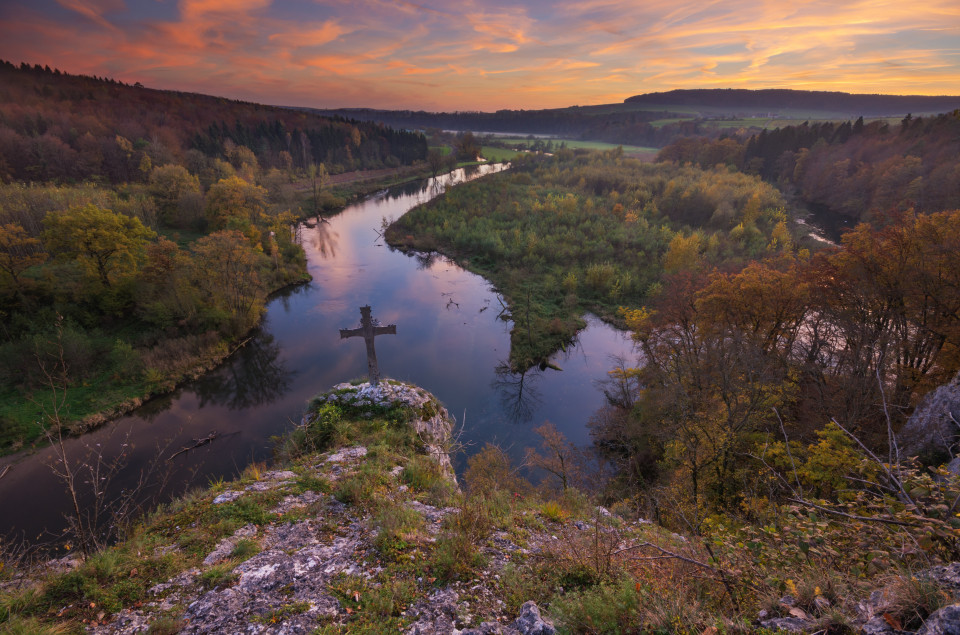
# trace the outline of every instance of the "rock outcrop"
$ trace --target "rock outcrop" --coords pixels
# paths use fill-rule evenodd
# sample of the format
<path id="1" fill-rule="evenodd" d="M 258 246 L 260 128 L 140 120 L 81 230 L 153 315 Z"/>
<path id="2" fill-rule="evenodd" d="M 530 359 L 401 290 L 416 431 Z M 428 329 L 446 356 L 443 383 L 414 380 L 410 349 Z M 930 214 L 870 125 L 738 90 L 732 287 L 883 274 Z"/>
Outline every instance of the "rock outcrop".
<path id="1" fill-rule="evenodd" d="M 901 454 L 905 456 L 919 456 L 923 458 L 939 458 L 948 456 L 960 436 L 960 372 L 954 379 L 925 396 L 905 425 L 898 436 Z"/>
<path id="2" fill-rule="evenodd" d="M 318 401 L 347 405 L 353 407 L 388 408 L 398 405 L 406 406 L 412 409 L 417 415 L 412 423 L 428 452 L 440 465 L 446 476 L 456 482 L 456 477 L 449 456 L 450 445 L 453 428 L 453 421 L 448 412 L 433 395 L 418 387 L 390 380 L 386 380 L 375 386 L 368 382 L 356 385 L 348 383 L 337 384 L 330 392 L 318 397 Z M 311 416 L 307 413 L 304 423 Z"/>
<path id="3" fill-rule="evenodd" d="M 377 538 L 385 530 L 374 509 L 406 510 L 420 529 L 404 541 L 429 548 L 441 538 L 447 518 L 459 512 L 456 507 L 433 504 L 428 494 L 402 483 L 403 465 L 376 464 L 376 479 L 385 484 L 376 502 L 344 503 L 331 493 L 371 474 L 377 451 L 359 444 L 309 456 L 292 468 L 257 473 L 252 483 L 234 482 L 206 495 L 213 514 L 262 505 L 270 522 L 247 523 L 221 539 L 201 558 L 199 567 L 187 570 L 149 589 L 149 600 L 136 608 L 123 609 L 105 623 L 92 625 L 87 632 L 106 635 L 152 632 L 158 619 L 176 620 L 164 628 L 186 634 L 217 633 L 307 634 L 330 624 L 349 633 L 352 618 L 375 611 L 391 624 L 382 631 L 415 635 L 555 635 L 555 629 L 532 601 L 525 604 L 512 616 L 495 590 L 506 565 L 530 554 L 530 550 L 517 545 L 506 531 L 493 531 L 482 548 L 487 564 L 470 579 L 441 583 L 424 573 L 411 579 L 410 566 L 389 565 Z M 439 462 L 443 474 L 456 484 L 446 449 L 452 425 L 445 409 L 428 393 L 419 388 L 391 382 L 378 386 L 341 384 L 313 403 L 339 403 L 359 417 L 401 404 L 415 413 L 411 423 L 429 455 Z M 404 577 L 408 592 L 418 599 L 408 605 L 389 610 L 378 604 L 397 577 Z M 545 531 L 529 535 L 524 543 L 534 550 L 556 538 Z M 303 424 L 310 425 L 310 413 L 306 414 Z"/>

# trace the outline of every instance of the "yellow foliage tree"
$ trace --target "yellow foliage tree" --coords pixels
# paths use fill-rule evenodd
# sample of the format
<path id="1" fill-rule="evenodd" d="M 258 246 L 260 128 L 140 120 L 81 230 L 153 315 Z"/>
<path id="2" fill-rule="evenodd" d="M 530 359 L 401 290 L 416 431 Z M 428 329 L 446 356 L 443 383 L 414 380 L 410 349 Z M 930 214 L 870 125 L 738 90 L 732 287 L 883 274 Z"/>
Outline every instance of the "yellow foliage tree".
<path id="1" fill-rule="evenodd" d="M 206 215 L 212 227 L 216 229 L 223 229 L 229 225 L 231 219 L 242 219 L 255 224 L 266 209 L 266 200 L 267 192 L 264 188 L 251 184 L 239 177 L 232 176 L 221 180 L 211 186 L 207 196 Z"/>
<path id="2" fill-rule="evenodd" d="M 44 241 L 49 252 L 61 259 L 76 260 L 85 270 L 89 276 L 99 280 L 103 285 L 109 288 L 120 278 L 135 274 L 144 256 L 146 244 L 157 235 L 139 220 L 92 204 L 82 206 L 74 206 L 63 212 L 49 212 L 44 219 Z"/>
<path id="3" fill-rule="evenodd" d="M 21 225 L 14 223 L 0 225 L 0 271 L 7 275 L 14 290 L 21 290 L 20 274 L 31 267 L 42 263 L 47 259 L 47 255 L 42 249 L 40 240 L 29 236 Z"/>

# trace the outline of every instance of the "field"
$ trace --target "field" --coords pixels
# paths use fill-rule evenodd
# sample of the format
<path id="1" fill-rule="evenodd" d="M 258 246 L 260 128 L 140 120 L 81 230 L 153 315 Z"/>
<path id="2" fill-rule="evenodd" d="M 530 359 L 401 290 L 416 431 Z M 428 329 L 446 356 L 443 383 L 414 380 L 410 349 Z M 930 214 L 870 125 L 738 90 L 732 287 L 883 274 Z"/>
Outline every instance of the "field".
<path id="1" fill-rule="evenodd" d="M 498 142 L 518 148 L 528 148 L 535 144 L 550 142 L 554 148 L 562 144 L 571 149 L 584 149 L 602 151 L 611 150 L 621 146 L 625 154 L 642 158 L 648 157 L 652 158 L 659 150 L 658 148 L 617 144 L 598 141 L 590 141 L 562 138 L 555 138 L 545 139 L 539 138 L 534 140 L 512 136 L 495 136 Z M 485 154 L 489 146 L 484 146 Z M 508 149 L 503 152 L 510 152 Z M 514 152 L 511 156 L 515 156 Z"/>

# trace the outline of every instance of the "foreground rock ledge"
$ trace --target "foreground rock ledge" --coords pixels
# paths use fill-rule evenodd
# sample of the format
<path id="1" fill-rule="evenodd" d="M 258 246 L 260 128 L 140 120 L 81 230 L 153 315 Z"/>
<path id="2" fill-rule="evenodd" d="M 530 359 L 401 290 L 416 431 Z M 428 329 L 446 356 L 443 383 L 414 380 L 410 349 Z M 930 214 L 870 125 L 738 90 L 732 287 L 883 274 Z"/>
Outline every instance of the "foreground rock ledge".
<path id="1" fill-rule="evenodd" d="M 380 528 L 372 511 L 364 504 L 345 504 L 329 493 L 345 482 L 375 467 L 382 479 L 395 479 L 378 505 L 409 510 L 423 518 L 422 535 L 409 538 L 427 552 L 442 531 L 443 519 L 457 509 L 429 504 L 428 495 L 400 482 L 403 467 L 371 463 L 373 452 L 360 444 L 303 457 L 288 469 L 277 469 L 216 488 L 204 497 L 212 511 L 271 498 L 271 522 L 245 524 L 210 550 L 197 568 L 187 570 L 149 589 L 150 600 L 141 607 L 119 611 L 109 622 L 88 627 L 89 633 L 148 633 L 157 627 L 157 620 L 167 619 L 163 632 L 196 633 L 310 633 L 326 625 L 341 624 L 344 632 L 350 632 L 350 617 L 368 609 L 367 599 L 357 590 L 357 602 L 351 603 L 354 588 L 369 592 L 390 583 L 391 570 L 375 543 Z M 556 631 L 534 602 L 525 602 L 517 614 L 509 615 L 503 603 L 489 590 L 510 555 L 524 552 L 503 534 L 490 542 L 498 545 L 483 579 L 439 585 L 425 574 L 411 580 L 409 570 L 401 574 L 416 586 L 416 598 L 382 631 L 422 635 L 518 635 L 553 635 Z M 447 448 L 453 424 L 447 412 L 432 395 L 418 387 L 387 381 L 379 386 L 342 384 L 315 399 L 301 425 L 309 426 L 318 406 L 335 402 L 359 418 L 399 404 L 415 412 L 411 423 L 426 451 L 456 488 Z M 248 550 L 253 543 L 257 552 L 240 563 L 236 555 L 241 546 Z M 321 483 L 328 486 L 305 488 L 304 484 Z M 351 589 L 344 598 L 344 579 Z"/>

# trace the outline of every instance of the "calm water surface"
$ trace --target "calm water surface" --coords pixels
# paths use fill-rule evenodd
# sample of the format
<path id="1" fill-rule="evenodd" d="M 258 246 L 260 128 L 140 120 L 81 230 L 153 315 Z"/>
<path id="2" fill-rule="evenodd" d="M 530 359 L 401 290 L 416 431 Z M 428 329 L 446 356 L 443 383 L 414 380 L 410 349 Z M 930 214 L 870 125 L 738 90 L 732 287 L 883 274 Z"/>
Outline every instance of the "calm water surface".
<path id="1" fill-rule="evenodd" d="M 271 459 L 271 436 L 283 434 L 299 421 L 307 399 L 337 383 L 366 375 L 366 355 L 362 339 L 340 340 L 338 329 L 357 326 L 360 305 L 371 304 L 374 317 L 384 324 L 397 324 L 397 334 L 376 337 L 377 355 L 382 375 L 418 384 L 435 394 L 463 426 L 462 439 L 474 452 L 486 442 L 497 442 L 518 455 L 523 447 L 537 444 L 532 429 L 548 419 L 580 446 L 590 443 L 586 423 L 604 399 L 596 384 L 612 366 L 612 355 L 632 356 L 629 337 L 590 316 L 575 348 L 555 355 L 553 360 L 563 371 L 533 369 L 522 376 L 502 372 L 509 353 L 509 322 L 499 318 L 503 305 L 488 282 L 442 258 L 406 255 L 390 249 L 378 235 L 384 219 L 391 220 L 442 192 L 444 187 L 497 170 L 498 166 L 484 166 L 466 175 L 462 169 L 446 176 L 392 189 L 353 205 L 328 222 L 303 224 L 302 239 L 313 281 L 278 295 L 269 303 L 263 325 L 248 344 L 217 369 L 167 396 L 150 402 L 130 415 L 67 444 L 72 456 L 94 448 L 114 457 L 126 443 L 127 465 L 115 478 L 114 487 L 131 487 L 145 467 L 164 457 L 158 467 L 169 474 L 160 498 L 236 474 L 251 462 Z M 51 475 L 49 448 L 17 461 L 0 483 L 0 535 L 36 536 L 62 530 L 67 500 L 62 487 Z M 215 431 L 219 436 L 210 444 L 167 460 L 175 451 Z"/>

